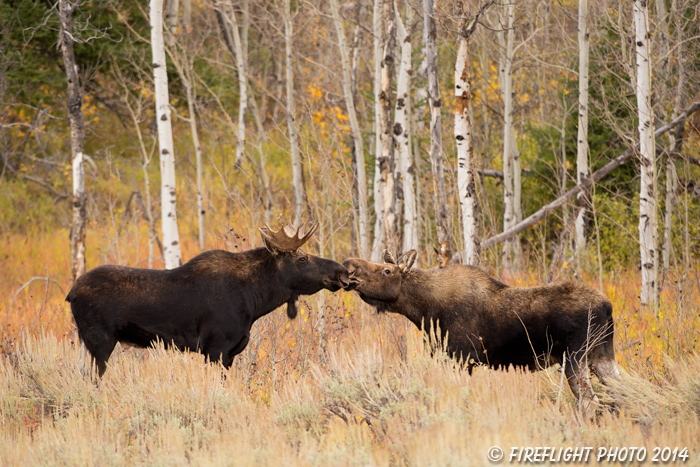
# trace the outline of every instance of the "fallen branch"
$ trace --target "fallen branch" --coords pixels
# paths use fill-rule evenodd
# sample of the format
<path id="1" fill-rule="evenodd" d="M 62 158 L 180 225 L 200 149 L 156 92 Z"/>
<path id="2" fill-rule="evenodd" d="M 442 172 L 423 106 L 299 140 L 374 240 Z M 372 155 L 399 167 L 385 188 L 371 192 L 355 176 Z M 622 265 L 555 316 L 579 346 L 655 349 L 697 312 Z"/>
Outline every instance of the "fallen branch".
<path id="1" fill-rule="evenodd" d="M 32 182 L 43 187 L 50 192 L 56 197 L 56 201 L 67 199 L 69 195 L 58 190 L 54 188 L 50 185 L 42 180 L 29 175 L 22 172 L 20 172 L 13 167 L 6 161 L 5 166 L 13 175 L 21 177 L 28 181 Z"/>
<path id="2" fill-rule="evenodd" d="M 482 252 L 494 246 L 515 236 L 529 227 L 537 223 L 545 217 L 551 212 L 560 207 L 583 190 L 592 188 L 593 184 L 599 181 L 616 169 L 623 165 L 631 159 L 639 149 L 639 144 L 633 147 L 630 147 L 622 154 L 608 163 L 590 176 L 580 184 L 570 189 L 564 194 L 550 203 L 542 207 L 536 212 L 506 231 L 482 241 L 481 246 Z M 657 138 L 675 127 L 700 108 L 700 100 L 687 108 L 684 112 L 671 122 L 659 128 L 655 132 L 655 138 Z"/>

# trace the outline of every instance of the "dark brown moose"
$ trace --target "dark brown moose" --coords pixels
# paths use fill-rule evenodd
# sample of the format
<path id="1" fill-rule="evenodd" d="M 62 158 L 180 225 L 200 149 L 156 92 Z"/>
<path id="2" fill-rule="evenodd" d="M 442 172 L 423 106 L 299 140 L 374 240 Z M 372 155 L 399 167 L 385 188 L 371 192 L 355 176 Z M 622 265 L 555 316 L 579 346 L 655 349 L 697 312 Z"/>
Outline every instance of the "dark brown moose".
<path id="1" fill-rule="evenodd" d="M 287 302 L 287 315 L 293 319 L 297 313 L 295 301 L 299 295 L 311 295 L 325 288 L 332 291 L 350 287 L 346 268 L 337 262 L 309 254 L 300 248 L 315 232 L 317 224 L 302 235 L 289 226 L 276 232 L 265 226 L 259 230 L 265 247 L 236 253 L 216 249 L 202 253 L 181 266 L 170 270 L 141 269 L 110 265 L 97 267 L 77 279 L 66 299 L 70 303 L 80 339 L 96 364 L 101 377 L 105 371 L 107 362 L 117 342 L 145 348 L 160 339 L 167 345 L 180 349 L 201 352 L 212 362 L 220 361 L 228 369 L 236 356 L 247 346 L 252 323 Z"/>
<path id="2" fill-rule="evenodd" d="M 586 412 L 598 405 L 598 401 L 591 387 L 588 372 L 588 366 L 604 382 L 621 378 L 614 359 L 612 305 L 608 299 L 596 290 L 581 283 L 572 281 L 538 287 L 511 287 L 492 278 L 478 268 L 467 266 L 456 266 L 431 270 L 411 269 L 417 253 L 412 249 L 396 261 L 389 252 L 385 252 L 383 265 L 356 258 L 345 260 L 354 289 L 363 300 L 381 312 L 387 311 L 404 315 L 420 329 L 430 330 L 430 326 L 436 326 L 449 354 L 468 363 L 470 374 L 475 363 L 482 363 L 494 368 L 513 366 L 536 370 L 558 363 L 563 365 L 571 389 Z"/>

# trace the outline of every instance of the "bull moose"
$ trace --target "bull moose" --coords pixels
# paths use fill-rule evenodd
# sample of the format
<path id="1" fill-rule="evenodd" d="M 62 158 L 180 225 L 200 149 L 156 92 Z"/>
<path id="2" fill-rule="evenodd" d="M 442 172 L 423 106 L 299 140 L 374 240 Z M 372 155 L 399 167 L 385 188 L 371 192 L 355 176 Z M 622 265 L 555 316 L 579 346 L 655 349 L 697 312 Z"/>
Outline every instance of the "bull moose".
<path id="1" fill-rule="evenodd" d="M 599 402 L 591 387 L 588 371 L 588 366 L 603 382 L 620 377 L 614 358 L 612 305 L 608 299 L 596 290 L 581 283 L 571 281 L 537 287 L 511 287 L 492 278 L 480 269 L 468 265 L 429 270 L 411 269 L 416 257 L 416 250 L 411 250 L 397 260 L 386 250 L 383 265 L 358 258 L 347 259 L 343 264 L 348 268 L 353 288 L 365 302 L 375 307 L 380 312 L 393 312 L 405 316 L 421 330 L 436 325 L 440 332 L 435 334 L 446 341 L 446 350 L 452 357 L 466 361 L 470 374 L 475 364 L 484 364 L 494 368 L 513 366 L 536 370 L 558 363 L 564 366 L 570 388 L 586 412 Z"/>
<path id="2" fill-rule="evenodd" d="M 117 342 L 140 347 L 150 346 L 158 339 L 175 348 L 203 353 L 212 362 L 220 361 L 226 369 L 232 364 L 234 356 L 242 352 L 248 343 L 251 327 L 255 321 L 286 302 L 289 319 L 297 315 L 295 301 L 299 295 L 311 295 L 324 288 L 333 291 L 349 287 L 348 273 L 344 266 L 334 261 L 309 254 L 301 248 L 318 228 L 316 223 L 304 235 L 290 227 L 273 232 L 268 226 L 259 229 L 264 247 L 237 253 L 220 250 L 205 251 L 179 267 L 169 270 L 140 269 L 111 265 L 97 267 L 77 279 L 66 299 L 70 304 L 81 341 L 98 367 L 99 377 L 104 374 L 107 362 Z"/>

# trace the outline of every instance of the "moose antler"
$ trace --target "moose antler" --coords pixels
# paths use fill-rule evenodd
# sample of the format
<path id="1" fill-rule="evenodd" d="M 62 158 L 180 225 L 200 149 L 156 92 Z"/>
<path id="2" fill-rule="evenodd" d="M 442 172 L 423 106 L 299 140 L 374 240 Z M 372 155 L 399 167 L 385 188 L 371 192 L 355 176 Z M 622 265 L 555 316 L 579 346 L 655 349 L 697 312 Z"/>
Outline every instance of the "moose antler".
<path id="1" fill-rule="evenodd" d="M 275 232 L 267 225 L 259 229 L 263 237 L 270 246 L 281 252 L 290 252 L 295 251 L 308 241 L 318 228 L 318 224 L 312 224 L 305 234 L 300 237 L 300 232 L 305 225 L 299 228 L 295 229 L 292 225 L 288 225 Z"/>

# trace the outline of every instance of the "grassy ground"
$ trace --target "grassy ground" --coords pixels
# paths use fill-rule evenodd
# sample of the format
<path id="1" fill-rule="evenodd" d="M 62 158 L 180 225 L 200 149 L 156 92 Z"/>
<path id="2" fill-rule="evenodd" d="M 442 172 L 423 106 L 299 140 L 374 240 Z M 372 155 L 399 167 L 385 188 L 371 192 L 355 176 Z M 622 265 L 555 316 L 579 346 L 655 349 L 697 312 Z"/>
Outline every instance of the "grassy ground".
<path id="1" fill-rule="evenodd" d="M 604 276 L 605 291 L 615 306 L 617 359 L 623 371 L 623 382 L 612 390 L 621 401 L 619 414 L 603 413 L 596 421 L 582 418 L 557 368 L 537 373 L 476 369 L 471 377 L 443 356 L 429 357 L 416 330 L 401 316 L 377 315 L 352 294 L 324 292 L 301 300 L 299 318 L 290 322 L 281 309 L 256 322 L 250 344 L 222 379 L 222 368 L 204 363 L 203 356 L 164 350 L 115 350 L 104 378 L 98 386 L 78 375 L 78 354 L 68 306 L 64 301 L 68 260 L 62 236 L 39 235 L 23 244 L 20 237 L 0 242 L 0 268 L 4 271 L 0 294 L 0 327 L 3 341 L 0 356 L 0 465 L 127 465 L 488 465 L 487 450 L 497 444 L 509 455 L 511 446 L 592 447 L 591 466 L 600 447 L 646 446 L 649 464 L 655 447 L 688 448 L 687 465 L 700 465 L 700 357 L 697 353 L 700 328 L 700 298 L 691 279 L 667 281 L 659 317 L 637 307 L 637 272 L 621 271 Z M 536 284 L 539 278 L 528 274 L 507 280 L 520 285 Z M 115 260 L 105 250 L 92 263 Z M 133 255 L 143 254 L 123 249 L 123 261 L 128 263 Z M 36 280 L 17 293 L 34 276 L 49 277 L 57 281 Z"/>

